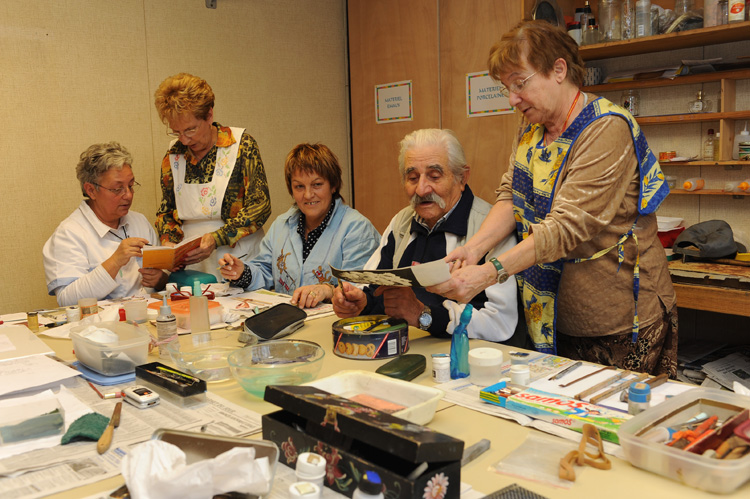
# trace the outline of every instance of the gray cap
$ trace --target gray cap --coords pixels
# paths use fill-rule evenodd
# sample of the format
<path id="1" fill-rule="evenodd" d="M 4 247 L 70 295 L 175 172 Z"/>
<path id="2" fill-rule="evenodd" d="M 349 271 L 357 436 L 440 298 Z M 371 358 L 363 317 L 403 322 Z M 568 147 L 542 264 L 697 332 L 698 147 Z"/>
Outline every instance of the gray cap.
<path id="1" fill-rule="evenodd" d="M 672 248 L 675 253 L 701 258 L 733 258 L 738 251 L 744 252 L 744 246 L 735 242 L 732 230 L 727 222 L 720 220 L 710 220 L 693 225 L 682 232 L 676 239 Z"/>

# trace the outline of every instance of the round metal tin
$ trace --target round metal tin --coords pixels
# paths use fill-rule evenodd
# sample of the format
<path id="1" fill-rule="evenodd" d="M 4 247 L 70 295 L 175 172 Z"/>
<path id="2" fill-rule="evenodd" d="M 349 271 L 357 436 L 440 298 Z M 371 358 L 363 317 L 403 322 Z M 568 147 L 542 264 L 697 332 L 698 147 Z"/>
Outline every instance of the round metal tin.
<path id="1" fill-rule="evenodd" d="M 405 320 L 392 318 L 385 315 L 368 315 L 339 320 L 332 325 L 333 341 L 333 350 L 335 355 L 345 358 L 363 360 L 384 359 L 398 356 L 407 352 L 409 347 L 408 331 L 409 327 Z"/>

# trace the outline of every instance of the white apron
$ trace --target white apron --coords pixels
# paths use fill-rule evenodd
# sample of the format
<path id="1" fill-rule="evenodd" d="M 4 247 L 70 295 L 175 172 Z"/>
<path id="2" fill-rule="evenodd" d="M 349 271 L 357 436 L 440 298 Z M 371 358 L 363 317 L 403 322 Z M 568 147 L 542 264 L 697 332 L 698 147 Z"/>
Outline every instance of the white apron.
<path id="1" fill-rule="evenodd" d="M 170 154 L 170 161 L 174 185 L 176 210 L 183 223 L 182 227 L 185 239 L 216 231 L 224 225 L 221 215 L 223 199 L 238 156 L 241 139 L 245 129 L 230 127 L 235 142 L 227 147 L 217 147 L 216 163 L 213 176 L 210 183 L 202 184 L 185 183 L 186 160 L 184 154 Z M 264 230 L 260 230 L 239 240 L 233 249 L 228 245 L 217 247 L 208 258 L 196 264 L 190 265 L 185 268 L 215 275 L 220 282 L 222 278 L 218 270 L 218 260 L 227 252 L 237 257 L 248 255 L 242 259 L 248 261 L 258 253 Z"/>

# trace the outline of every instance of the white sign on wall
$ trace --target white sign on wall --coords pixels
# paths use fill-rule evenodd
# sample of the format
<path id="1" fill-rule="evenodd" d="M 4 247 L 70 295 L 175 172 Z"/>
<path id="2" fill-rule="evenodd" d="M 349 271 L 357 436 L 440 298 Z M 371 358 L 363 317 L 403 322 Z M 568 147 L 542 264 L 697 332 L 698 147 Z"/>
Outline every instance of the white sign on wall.
<path id="1" fill-rule="evenodd" d="M 501 114 L 508 114 L 514 112 L 514 108 L 510 105 L 507 90 L 502 83 L 493 80 L 489 75 L 487 71 L 482 72 L 470 73 L 466 75 L 466 91 L 467 117 L 477 117 Z"/>
<path id="2" fill-rule="evenodd" d="M 375 86 L 375 107 L 376 123 L 381 124 L 402 121 L 412 121 L 413 117 L 412 100 L 412 84 L 411 80 L 402 81 Z"/>

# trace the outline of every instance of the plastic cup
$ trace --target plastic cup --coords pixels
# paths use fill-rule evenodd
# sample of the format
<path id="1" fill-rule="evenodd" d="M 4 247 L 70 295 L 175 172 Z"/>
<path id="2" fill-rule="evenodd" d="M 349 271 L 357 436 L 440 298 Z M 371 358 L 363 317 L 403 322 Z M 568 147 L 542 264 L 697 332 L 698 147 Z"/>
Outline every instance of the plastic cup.
<path id="1" fill-rule="evenodd" d="M 147 320 L 147 308 L 148 302 L 144 299 L 133 299 L 124 303 L 124 307 L 127 320 L 139 323 L 145 323 Z"/>

